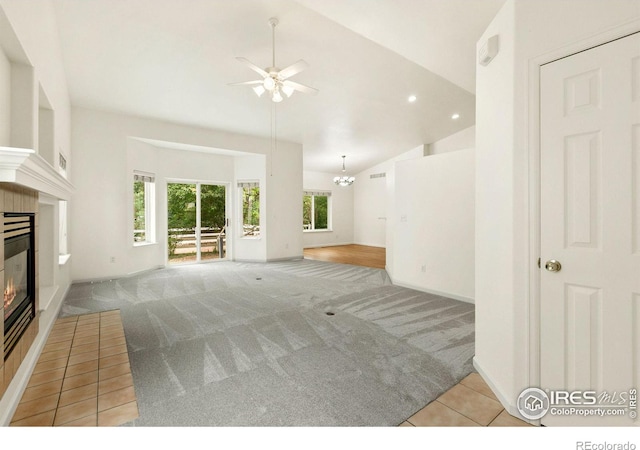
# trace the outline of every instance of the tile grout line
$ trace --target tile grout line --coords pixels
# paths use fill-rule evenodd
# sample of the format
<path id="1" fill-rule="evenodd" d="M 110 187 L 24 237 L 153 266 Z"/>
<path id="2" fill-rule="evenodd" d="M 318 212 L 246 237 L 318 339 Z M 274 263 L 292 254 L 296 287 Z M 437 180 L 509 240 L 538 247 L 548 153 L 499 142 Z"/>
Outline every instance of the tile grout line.
<path id="1" fill-rule="evenodd" d="M 499 416 L 501 415 L 503 411 L 505 411 L 504 407 L 503 409 L 499 411 L 497 415 L 491 420 L 487 426 L 490 426 L 498 417 Z"/>
<path id="2" fill-rule="evenodd" d="M 495 422 L 497 418 L 501 415 L 504 410 L 505 412 L 505 409 L 504 409 L 500 411 L 497 416 L 493 418 L 489 424 L 486 426 L 491 426 L 491 424 Z"/>
<path id="3" fill-rule="evenodd" d="M 462 412 L 455 409 L 441 402 L 440 402 L 436 399 L 435 401 L 457 413 L 461 415 L 470 420 L 476 424 L 482 427 L 488 427 L 504 410 L 504 408 L 501 409 L 496 416 L 491 419 L 487 425 L 483 425 L 474 420 L 473 419 Z"/>
<path id="4" fill-rule="evenodd" d="M 455 409 L 441 402 L 437 399 L 434 401 L 437 402 L 441 405 L 462 416 L 466 418 L 478 426 L 485 427 L 489 425 L 483 425 L 474 420 L 473 419 L 462 412 L 458 411 Z"/>
<path id="5" fill-rule="evenodd" d="M 80 419 L 82 418 L 78 418 L 76 419 L 70 420 L 64 423 L 59 424 L 58 426 L 67 426 L 65 425 L 76 420 Z M 74 333 L 74 338 L 73 340 L 75 340 L 75 334 L 77 331 L 77 324 Z M 75 402 L 73 403 L 68 404 L 70 405 L 66 405 L 64 406 L 69 406 L 79 402 Z M 76 325 L 79 321 L 80 316 L 79 315 L 77 320 L 76 321 Z M 57 407 L 55 415 L 57 416 L 58 411 Z M 65 371 L 65 380 L 66 378 L 66 369 Z M 72 347 L 70 348 L 73 348 L 73 341 L 72 342 Z M 55 419 L 54 421 L 54 427 L 55 425 Z M 67 365 L 68 369 L 69 365 Z M 63 378 L 63 382 L 64 384 L 64 380 Z"/>
<path id="6" fill-rule="evenodd" d="M 487 398 L 496 402 L 500 403 L 498 399 L 490 397 L 482 392 L 479 391 L 470 386 L 467 385 L 461 382 L 459 382 L 458 385 L 461 385 L 468 388 L 481 395 L 482 395 Z"/>
<path id="7" fill-rule="evenodd" d="M 60 391 L 58 393 L 58 397 L 54 411 L 53 418 L 51 426 L 55 426 L 55 421 L 58 414 L 61 396 L 63 391 L 64 382 L 66 377 L 67 370 L 69 366 L 69 360 L 71 356 L 71 352 L 73 347 L 73 341 L 75 338 L 75 332 L 76 334 L 78 320 L 77 319 L 73 321 L 74 325 L 73 330 L 73 335 L 71 339 L 71 343 L 70 343 L 67 356 L 67 360 L 65 366 L 60 387 Z M 50 338 L 48 336 L 47 340 Z M 41 352 L 40 358 L 42 354 Z"/>
<path id="8" fill-rule="evenodd" d="M 102 313 L 100 313 L 99 318 L 99 326 L 98 349 L 98 364 L 97 371 L 98 371 L 97 375 L 96 398 L 96 422 L 95 426 L 100 428 L 99 413 L 100 415 L 99 406 L 100 384 L 101 380 L 100 373 L 100 365 L 102 349 L 101 342 L 102 344 L 102 319 L 103 321 Z"/>

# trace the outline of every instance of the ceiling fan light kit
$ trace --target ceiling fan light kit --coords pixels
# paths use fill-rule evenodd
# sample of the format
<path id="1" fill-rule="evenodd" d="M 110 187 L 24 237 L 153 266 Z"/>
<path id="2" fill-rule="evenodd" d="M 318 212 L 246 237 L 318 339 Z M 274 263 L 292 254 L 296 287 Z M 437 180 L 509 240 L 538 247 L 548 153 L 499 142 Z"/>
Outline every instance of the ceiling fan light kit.
<path id="1" fill-rule="evenodd" d="M 244 58 L 238 56 L 236 59 L 245 64 L 250 68 L 262 76 L 262 80 L 256 80 L 229 84 L 233 86 L 240 85 L 254 85 L 253 90 L 260 98 L 266 91 L 273 102 L 278 103 L 284 99 L 283 94 L 288 98 L 296 91 L 315 95 L 318 91 L 317 89 L 294 82 L 287 79 L 307 68 L 309 66 L 303 59 L 283 69 L 277 68 L 275 62 L 275 28 L 279 23 L 277 18 L 269 18 L 269 24 L 272 29 L 272 66 L 261 70 L 261 68 Z"/>
<path id="2" fill-rule="evenodd" d="M 336 185 L 343 186 L 343 187 L 352 185 L 355 180 L 355 177 L 343 175 L 343 176 L 334 177 L 333 181 Z M 346 155 L 343 155 L 342 158 L 343 159 L 342 172 L 345 173 L 346 171 L 345 165 L 345 161 Z"/>

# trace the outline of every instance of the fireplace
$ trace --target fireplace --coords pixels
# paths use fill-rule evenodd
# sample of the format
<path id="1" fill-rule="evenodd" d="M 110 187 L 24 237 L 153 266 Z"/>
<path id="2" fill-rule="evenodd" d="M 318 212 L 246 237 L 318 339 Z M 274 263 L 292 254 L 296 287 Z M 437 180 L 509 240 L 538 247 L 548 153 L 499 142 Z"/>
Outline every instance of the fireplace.
<path id="1" fill-rule="evenodd" d="M 4 213 L 4 359 L 6 360 L 35 316 L 35 275 L 34 234 L 34 214 L 20 213 Z"/>

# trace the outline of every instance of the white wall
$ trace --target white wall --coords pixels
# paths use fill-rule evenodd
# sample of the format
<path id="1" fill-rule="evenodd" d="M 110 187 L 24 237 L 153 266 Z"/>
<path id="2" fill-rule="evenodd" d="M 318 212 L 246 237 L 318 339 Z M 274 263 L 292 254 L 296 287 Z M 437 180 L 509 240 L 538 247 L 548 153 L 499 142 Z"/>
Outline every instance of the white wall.
<path id="1" fill-rule="evenodd" d="M 432 155 L 465 149 L 471 148 L 475 148 L 475 137 L 476 129 L 475 125 L 470 127 L 469 127 L 431 144 L 429 148 L 429 154 Z"/>
<path id="2" fill-rule="evenodd" d="M 11 87 L 11 69 L 10 64 L 6 56 L 1 47 L 0 48 L 0 146 L 10 146 L 10 101 L 11 95 L 10 91 Z"/>
<path id="3" fill-rule="evenodd" d="M 232 254 L 227 257 L 242 261 L 265 261 L 267 258 L 267 251 L 266 240 L 262 234 L 266 221 L 265 213 L 260 215 L 260 228 L 261 232 L 259 238 L 251 237 L 242 238 L 242 228 L 241 199 L 237 186 L 237 182 L 242 181 L 258 181 L 260 184 L 260 211 L 266 211 L 266 203 L 267 195 L 265 162 L 266 158 L 262 155 L 251 155 L 251 156 L 234 157 L 235 163 L 234 168 L 236 181 L 232 189 L 233 197 L 233 203 L 237 212 L 233 220 L 234 228 L 230 230 L 233 236 L 233 243 Z"/>
<path id="4" fill-rule="evenodd" d="M 393 280 L 395 284 L 471 302 L 474 298 L 474 202 L 475 180 L 474 149 L 469 149 L 395 163 L 395 175 L 395 218 Z"/>
<path id="5" fill-rule="evenodd" d="M 243 154 L 263 155 L 261 192 L 265 198 L 261 235 L 267 250 L 238 248 L 238 259 L 265 260 L 302 257 L 302 231 L 300 226 L 302 181 L 302 151 L 300 145 L 280 142 L 273 163 L 273 175 L 265 173 L 265 166 L 270 168 L 270 140 L 224 132 L 190 127 L 153 120 L 78 108 L 74 108 L 72 138 L 76 168 L 72 180 L 77 190 L 71 209 L 73 229 L 70 233 L 72 260 L 72 275 L 74 280 L 99 279 L 120 276 L 157 266 L 160 255 L 164 250 L 162 221 L 158 221 L 158 248 L 133 248 L 130 231 L 130 190 L 132 165 L 135 160 L 139 170 L 160 171 L 172 178 L 233 180 L 235 170 L 233 165 L 226 166 L 226 175 L 220 174 L 219 157 L 188 151 L 169 151 L 153 156 L 149 154 L 136 157 L 136 147 L 129 150 L 128 143 L 133 137 L 243 152 Z M 158 161 L 166 155 L 173 155 L 166 161 Z M 157 218 L 165 217 L 160 210 Z M 115 263 L 111 263 L 111 256 L 115 256 Z"/>
<path id="6" fill-rule="evenodd" d="M 356 175 L 354 186 L 354 243 L 386 248 L 386 270 L 392 277 L 394 273 L 395 250 L 393 244 L 396 224 L 394 211 L 397 197 L 395 193 L 395 162 L 424 157 L 424 146 L 419 146 L 389 160 L 383 162 Z M 430 154 L 441 154 L 475 147 L 475 126 L 460 131 L 439 141 L 430 144 Z M 385 173 L 386 177 L 370 179 L 370 174 Z"/>
<path id="7" fill-rule="evenodd" d="M 353 234 L 354 230 L 354 200 L 353 198 L 355 185 L 342 187 L 334 184 L 333 181 L 334 174 L 319 172 L 303 171 L 303 190 L 309 190 L 330 191 L 331 231 L 305 231 L 303 234 L 303 243 L 305 248 L 351 244 L 354 240 Z M 302 228 L 302 214 L 300 217 L 300 224 Z"/>
<path id="8" fill-rule="evenodd" d="M 388 207 L 389 209 L 388 192 L 393 191 L 393 187 L 389 182 L 393 168 L 393 162 L 386 161 L 356 175 L 354 185 L 353 199 L 354 207 L 353 211 L 354 223 L 354 240 L 356 244 L 378 247 L 387 247 L 386 224 Z M 370 175 L 384 173 L 385 177 L 371 179 Z"/>
<path id="9" fill-rule="evenodd" d="M 394 178 L 395 162 L 408 159 L 419 158 L 423 157 L 423 147 L 419 146 L 361 172 L 355 176 L 356 180 L 354 184 L 354 243 L 359 244 L 387 248 L 387 263 L 389 267 L 391 248 L 387 243 L 391 242 L 390 222 L 395 200 L 394 189 Z M 371 174 L 385 173 L 385 177 L 379 178 L 370 178 Z"/>
<path id="10" fill-rule="evenodd" d="M 500 54 L 486 67 L 478 67 L 476 101 L 476 143 L 477 147 L 476 168 L 476 346 L 475 361 L 487 381 L 507 392 L 510 398 L 513 391 L 514 343 L 515 327 L 513 289 L 513 190 L 513 124 L 509 122 L 513 109 L 513 100 L 515 36 L 514 24 L 515 6 L 513 2 L 507 2 L 493 21 L 485 36 L 500 33 Z M 498 359 L 505 362 L 499 370 L 494 366 Z M 505 121 L 504 126 L 494 126 L 494 122 Z"/>
<path id="11" fill-rule="evenodd" d="M 584 49 L 595 44 L 593 36 L 640 19 L 640 9 L 636 0 L 593 1 L 569 0 L 560 2 L 553 0 L 522 1 L 508 0 L 478 42 L 478 48 L 492 35 L 499 34 L 500 52 L 489 66 L 477 66 L 476 125 L 476 348 L 475 365 L 484 376 L 507 408 L 513 413 L 518 394 L 533 382 L 531 368 L 536 366 L 537 355 L 530 352 L 535 343 L 529 341 L 529 308 L 533 306 L 529 297 L 530 275 L 539 255 L 530 252 L 529 236 L 533 232 L 529 220 L 529 173 L 530 143 L 534 141 L 537 97 L 529 95 L 536 89 L 536 79 L 529 71 L 532 60 L 553 52 L 558 58 L 558 52 L 566 48 L 565 56 L 576 50 L 576 44 Z M 636 22 L 632 27 L 637 31 L 640 27 Z"/>
<path id="12" fill-rule="evenodd" d="M 303 186 L 303 175 L 302 171 L 303 161 L 302 146 L 290 143 L 288 148 L 282 143 L 278 143 L 278 147 L 273 156 L 273 164 L 270 165 L 268 157 L 266 163 L 268 168 L 265 180 L 266 217 L 265 230 L 267 253 L 266 260 L 270 261 L 283 260 L 294 258 L 303 258 L 303 235 L 301 223 L 302 213 L 302 203 L 301 198 Z"/>

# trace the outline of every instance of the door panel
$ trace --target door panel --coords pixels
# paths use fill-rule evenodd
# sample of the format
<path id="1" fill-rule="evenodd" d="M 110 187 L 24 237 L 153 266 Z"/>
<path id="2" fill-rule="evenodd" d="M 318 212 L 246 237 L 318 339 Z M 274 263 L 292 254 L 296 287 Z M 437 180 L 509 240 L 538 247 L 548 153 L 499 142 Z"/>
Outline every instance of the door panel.
<path id="1" fill-rule="evenodd" d="M 627 391 L 640 385 L 640 334 L 639 330 L 640 264 L 640 35 L 636 34 L 545 65 L 541 69 L 541 281 L 540 292 L 541 332 L 541 388 L 554 390 Z M 545 425 L 630 425 L 635 421 L 629 417 L 584 418 L 577 416 L 554 416 L 547 414 L 542 420 Z M 545 262 L 553 259 L 560 261 L 562 270 L 555 272 L 545 270 Z"/>
<path id="2" fill-rule="evenodd" d="M 599 235 L 602 211 L 599 197 L 600 191 L 601 156 L 600 151 L 600 132 L 591 132 L 565 137 L 564 155 L 566 191 L 565 205 L 566 209 L 565 230 L 565 247 L 600 248 Z"/>
<path id="3" fill-rule="evenodd" d="M 221 259 L 225 256 L 224 248 L 224 244 L 226 240 L 225 231 L 225 225 L 226 215 L 225 211 L 226 201 L 226 188 L 222 185 L 209 185 L 204 184 L 200 185 L 201 193 L 201 260 Z M 218 237 L 222 237 L 222 243 L 223 251 L 222 256 L 220 253 Z"/>
<path id="4" fill-rule="evenodd" d="M 168 222 L 168 231 L 169 263 L 178 264 L 197 261 L 197 241 L 196 237 L 197 223 L 197 189 L 196 184 L 176 183 L 167 183 L 167 190 Z"/>

